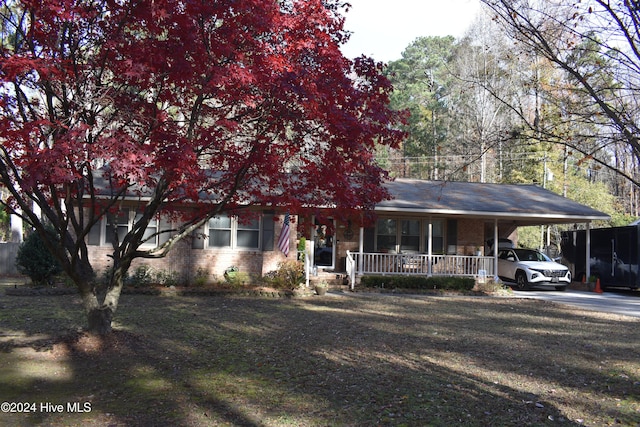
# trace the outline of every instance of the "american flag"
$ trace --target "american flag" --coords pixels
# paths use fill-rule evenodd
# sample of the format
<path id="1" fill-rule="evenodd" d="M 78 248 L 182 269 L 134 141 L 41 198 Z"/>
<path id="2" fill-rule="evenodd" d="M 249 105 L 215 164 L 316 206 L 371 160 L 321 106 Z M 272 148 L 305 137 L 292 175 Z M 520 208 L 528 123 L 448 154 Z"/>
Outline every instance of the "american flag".
<path id="1" fill-rule="evenodd" d="M 290 217 L 289 213 L 285 213 L 284 221 L 280 236 L 278 243 L 278 247 L 287 257 L 289 253 L 290 241 Z"/>

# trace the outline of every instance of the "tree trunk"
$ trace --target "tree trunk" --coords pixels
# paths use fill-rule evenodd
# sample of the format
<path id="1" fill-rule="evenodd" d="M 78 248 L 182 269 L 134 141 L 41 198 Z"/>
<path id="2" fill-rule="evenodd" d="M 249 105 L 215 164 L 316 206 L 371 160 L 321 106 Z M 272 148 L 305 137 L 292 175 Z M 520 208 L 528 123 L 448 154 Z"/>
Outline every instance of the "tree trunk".
<path id="1" fill-rule="evenodd" d="M 110 307 L 106 306 L 102 306 L 93 309 L 87 312 L 88 326 L 88 332 L 101 335 L 106 335 L 112 332 L 112 325 L 113 311 Z"/>
<path id="2" fill-rule="evenodd" d="M 123 274 L 121 270 L 114 274 L 108 286 L 102 302 L 99 301 L 99 296 L 95 287 L 84 287 L 82 291 L 82 296 L 88 323 L 87 328 L 88 332 L 102 335 L 106 335 L 112 332 L 112 320 L 117 308 L 123 284 Z"/>

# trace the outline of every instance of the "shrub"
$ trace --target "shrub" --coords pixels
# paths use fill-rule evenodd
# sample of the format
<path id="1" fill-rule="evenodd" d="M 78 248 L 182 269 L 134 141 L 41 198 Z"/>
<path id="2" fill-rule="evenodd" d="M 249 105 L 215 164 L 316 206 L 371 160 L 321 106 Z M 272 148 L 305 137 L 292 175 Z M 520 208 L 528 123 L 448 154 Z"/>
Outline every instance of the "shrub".
<path id="1" fill-rule="evenodd" d="M 275 288 L 293 290 L 303 281 L 305 276 L 304 271 L 304 265 L 302 262 L 294 260 L 287 260 L 289 261 L 284 261 L 278 264 L 278 268 L 275 272 L 271 272 L 264 276 L 263 280 Z"/>
<path id="2" fill-rule="evenodd" d="M 233 287 L 238 287 L 246 284 L 250 282 L 251 278 L 248 273 L 244 272 L 240 272 L 239 267 L 231 266 L 225 270 L 224 277 L 226 282 Z"/>
<path id="3" fill-rule="evenodd" d="M 477 281 L 473 289 L 475 291 L 491 293 L 512 293 L 511 288 L 503 284 L 500 280 L 496 280 L 492 278 L 488 278 L 483 282 Z"/>
<path id="4" fill-rule="evenodd" d="M 16 260 L 16 265 L 19 272 L 28 276 L 35 285 L 44 285 L 50 283 L 53 276 L 63 271 L 59 262 L 49 251 L 44 244 L 42 237 L 38 233 L 34 232 L 27 236 L 27 237 L 18 249 Z M 53 236 L 53 231 L 47 230 L 45 231 Z"/>
<path id="5" fill-rule="evenodd" d="M 125 278 L 125 284 L 135 287 L 143 287 L 151 285 L 154 281 L 152 272 L 150 267 L 145 265 L 141 265 L 136 267 L 133 273 L 127 278 Z"/>
<path id="6" fill-rule="evenodd" d="M 207 284 L 210 280 L 209 278 L 210 274 L 209 270 L 205 268 L 201 267 L 199 267 L 195 272 L 194 274 L 193 283 L 195 286 L 201 287 Z"/>
<path id="7" fill-rule="evenodd" d="M 155 283 L 168 287 L 178 285 L 178 272 L 168 272 L 164 270 L 158 270 L 153 275 Z"/>
<path id="8" fill-rule="evenodd" d="M 155 284 L 163 285 L 169 287 L 169 286 L 178 284 L 178 274 L 175 272 L 167 272 L 163 270 L 155 270 L 146 265 L 140 265 L 134 269 L 133 274 L 126 273 L 123 278 L 123 282 L 125 286 L 133 287 L 137 288 L 142 287 L 146 287 Z M 102 271 L 97 281 L 97 286 L 105 287 L 110 284 L 113 272 L 113 267 L 111 266 Z"/>
<path id="9" fill-rule="evenodd" d="M 376 287 L 391 289 L 399 288 L 406 289 L 433 290 L 433 289 L 446 290 L 453 290 L 468 291 L 473 289 L 475 282 L 473 278 L 461 277 L 437 276 L 428 277 L 422 276 L 405 276 L 401 275 L 385 276 L 380 276 L 372 275 L 370 276 L 363 276 L 360 283 L 362 286 L 371 288 Z"/>

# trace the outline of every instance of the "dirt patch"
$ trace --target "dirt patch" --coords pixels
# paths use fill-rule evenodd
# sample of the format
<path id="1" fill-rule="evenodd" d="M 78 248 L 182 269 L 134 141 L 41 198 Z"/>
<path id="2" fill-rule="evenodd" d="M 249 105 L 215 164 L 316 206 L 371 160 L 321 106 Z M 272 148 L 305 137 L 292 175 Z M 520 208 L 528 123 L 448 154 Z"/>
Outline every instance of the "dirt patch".
<path id="1" fill-rule="evenodd" d="M 81 332 L 71 333 L 55 339 L 51 344 L 51 352 L 60 357 L 97 357 L 107 359 L 113 357 L 117 357 L 129 355 L 134 355 L 139 352 L 141 348 L 145 346 L 145 340 L 142 336 L 126 331 L 116 330 L 110 334 L 105 336 L 86 332 Z"/>

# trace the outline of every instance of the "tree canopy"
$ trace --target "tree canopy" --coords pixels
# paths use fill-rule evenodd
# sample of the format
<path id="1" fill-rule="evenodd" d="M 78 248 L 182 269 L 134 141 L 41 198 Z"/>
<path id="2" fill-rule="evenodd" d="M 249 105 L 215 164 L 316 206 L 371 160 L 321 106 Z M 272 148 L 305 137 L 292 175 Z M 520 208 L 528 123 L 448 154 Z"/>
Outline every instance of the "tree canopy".
<path id="1" fill-rule="evenodd" d="M 311 204 L 330 204 L 341 210 L 370 207 L 386 196 L 381 186 L 386 174 L 374 161 L 375 143 L 396 146 L 404 135 L 398 128 L 404 114 L 388 109 L 391 84 L 381 73 L 383 66 L 364 56 L 351 62 L 338 49 L 349 38 L 343 27 L 341 0 L 293 0 L 209 1 L 143 0 L 134 2 L 110 0 L 1 0 L 0 5 L 0 180 L 11 196 L 1 203 L 24 218 L 43 238 L 81 292 L 89 318 L 89 328 L 108 332 L 118 301 L 123 275 L 136 257 L 162 257 L 179 240 L 221 211 L 238 209 L 249 203 L 282 206 L 293 212 Z M 139 197 L 144 205 L 131 230 L 123 237 L 113 230 L 114 274 L 103 299 L 97 295 L 85 240 L 94 224 L 115 212 L 124 197 Z M 140 250 L 149 222 L 160 213 L 170 213 L 187 204 L 192 208 L 161 246 Z M 55 239 L 44 232 L 46 222 L 55 228 Z"/>

